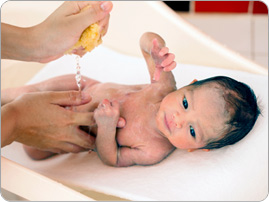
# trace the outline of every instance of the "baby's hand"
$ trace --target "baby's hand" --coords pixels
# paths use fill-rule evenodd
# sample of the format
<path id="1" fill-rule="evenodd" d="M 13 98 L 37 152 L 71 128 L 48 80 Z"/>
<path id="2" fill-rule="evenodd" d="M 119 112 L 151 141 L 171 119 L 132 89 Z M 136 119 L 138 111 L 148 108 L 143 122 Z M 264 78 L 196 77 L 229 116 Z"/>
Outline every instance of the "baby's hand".
<path id="1" fill-rule="evenodd" d="M 176 66 L 176 62 L 174 61 L 175 57 L 176 56 L 172 53 L 169 53 L 169 49 L 166 47 L 161 47 L 156 38 L 152 41 L 153 44 L 150 53 L 155 63 L 156 67 L 154 74 L 153 80 L 158 81 L 160 77 L 161 72 L 164 71 L 169 71 L 173 70 Z"/>
<path id="2" fill-rule="evenodd" d="M 119 103 L 116 101 L 110 102 L 109 100 L 105 99 L 104 99 L 95 110 L 94 112 L 94 116 L 96 123 L 98 126 L 99 127 L 106 126 L 104 127 L 109 128 L 116 129 L 114 128 L 119 127 L 121 128 L 125 126 L 125 121 L 123 118 L 119 117 L 120 115 L 120 110 Z"/>

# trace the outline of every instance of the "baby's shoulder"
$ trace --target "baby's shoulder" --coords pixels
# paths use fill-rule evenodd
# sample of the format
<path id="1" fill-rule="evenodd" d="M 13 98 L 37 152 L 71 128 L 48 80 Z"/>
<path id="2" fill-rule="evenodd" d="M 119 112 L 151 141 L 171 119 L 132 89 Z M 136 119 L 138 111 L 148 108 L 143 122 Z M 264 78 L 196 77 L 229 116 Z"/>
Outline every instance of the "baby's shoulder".
<path id="1" fill-rule="evenodd" d="M 163 98 L 170 93 L 176 90 L 176 86 L 166 85 L 162 83 L 156 82 L 154 83 L 152 83 L 145 88 L 144 89 L 144 90 L 147 94 L 148 95 L 153 98 L 153 97 L 158 99 Z"/>

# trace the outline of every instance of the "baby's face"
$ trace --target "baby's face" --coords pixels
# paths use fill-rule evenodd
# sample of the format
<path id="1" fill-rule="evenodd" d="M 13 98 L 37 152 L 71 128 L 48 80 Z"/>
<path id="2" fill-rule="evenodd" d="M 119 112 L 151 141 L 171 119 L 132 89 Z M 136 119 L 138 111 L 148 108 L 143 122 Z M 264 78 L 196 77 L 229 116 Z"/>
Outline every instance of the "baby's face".
<path id="1" fill-rule="evenodd" d="M 164 134 L 174 146 L 180 149 L 196 149 L 207 145 L 208 140 L 220 138 L 220 132 L 223 128 L 227 120 L 224 115 L 224 109 L 225 105 L 224 100 L 219 94 L 215 88 L 211 88 L 206 85 L 196 88 L 192 86 L 187 86 L 182 88 L 167 95 L 162 102 L 156 118 L 157 126 L 160 132 Z"/>

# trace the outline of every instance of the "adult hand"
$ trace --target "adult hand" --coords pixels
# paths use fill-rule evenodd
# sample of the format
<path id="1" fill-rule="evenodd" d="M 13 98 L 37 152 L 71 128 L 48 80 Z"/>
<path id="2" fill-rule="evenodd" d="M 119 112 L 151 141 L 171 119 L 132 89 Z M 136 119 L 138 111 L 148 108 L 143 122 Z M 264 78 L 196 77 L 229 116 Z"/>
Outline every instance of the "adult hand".
<path id="1" fill-rule="evenodd" d="M 95 124 L 93 118 L 93 113 L 85 113 L 74 112 L 64 108 L 63 106 L 79 105 L 88 103 L 92 99 L 87 94 L 82 93 L 80 98 L 79 92 L 71 91 L 66 92 L 39 92 L 26 94 L 5 105 L 1 109 L 1 120 L 2 124 L 1 131 L 2 136 L 1 147 L 9 144 L 14 141 L 17 141 L 26 145 L 35 147 L 36 148 L 56 153 L 69 152 L 78 152 L 89 149 L 94 148 L 95 139 L 91 136 L 79 129 L 78 126 L 81 125 L 87 126 Z"/>
<path id="2" fill-rule="evenodd" d="M 40 91 L 38 92 L 45 91 L 58 91 L 77 90 L 78 88 L 74 78 L 76 76 L 73 74 L 67 74 L 69 75 L 65 75 L 56 77 L 43 81 L 39 83 L 28 86 L 25 87 L 33 90 L 28 90 L 28 92 L 33 91 Z M 99 82 L 97 81 L 89 78 L 85 76 L 82 76 L 81 85 L 81 91 L 89 95 L 91 94 L 91 89 L 89 89 L 90 87 L 91 86 Z M 88 111 L 86 112 L 92 111 L 92 113 L 95 109 L 95 107 L 93 107 L 91 103 L 88 103 L 88 105 L 86 104 L 75 109 L 79 109 L 81 111 Z M 124 118 L 120 117 L 119 117 L 117 125 L 118 128 L 124 128 L 126 124 L 126 120 Z M 20 90 L 22 92 L 26 90 Z M 10 93 L 4 93 L 7 94 L 12 94 Z"/>
<path id="3" fill-rule="evenodd" d="M 105 35 L 107 31 L 109 19 L 109 13 L 112 9 L 112 3 L 108 1 L 109 2 L 105 2 L 85 1 L 84 2 L 78 1 L 66 1 L 53 13 L 42 23 L 37 26 L 34 34 L 38 39 L 39 42 L 41 42 L 41 52 L 40 54 L 41 58 L 37 59 L 40 62 L 47 62 L 58 58 L 62 56 L 64 52 L 74 45 L 78 40 L 84 30 L 89 26 L 94 23 L 99 22 L 101 28 L 100 32 Z M 89 4 L 91 7 L 84 11 L 80 12 L 84 7 L 88 6 Z"/>
<path id="4" fill-rule="evenodd" d="M 113 6 L 110 1 L 105 2 L 99 1 L 66 1 L 57 9 L 43 22 L 35 26 L 27 28 L 22 28 L 2 23 L 1 24 L 1 31 L 2 41 L 1 47 L 2 59 L 12 59 L 24 61 L 32 61 L 45 63 L 56 59 L 60 57 L 77 42 L 83 31 L 92 24 L 98 22 L 101 28 L 100 32 L 103 36 L 107 32 L 110 14 L 109 14 Z M 80 13 L 82 9 L 90 4 L 91 7 Z"/>

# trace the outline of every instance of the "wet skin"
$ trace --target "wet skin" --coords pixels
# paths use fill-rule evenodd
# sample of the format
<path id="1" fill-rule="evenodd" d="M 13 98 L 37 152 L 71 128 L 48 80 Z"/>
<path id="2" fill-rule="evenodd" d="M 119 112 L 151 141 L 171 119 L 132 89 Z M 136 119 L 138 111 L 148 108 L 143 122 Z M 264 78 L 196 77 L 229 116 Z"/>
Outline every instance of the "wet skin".
<path id="1" fill-rule="evenodd" d="M 159 162 L 166 156 L 172 152 L 175 148 L 163 134 L 159 131 L 155 117 L 156 117 L 161 102 L 166 93 L 156 90 L 156 87 L 158 90 L 158 84 L 136 85 L 129 86 L 125 85 L 106 83 L 96 83 L 83 89 L 90 93 L 93 98 L 91 102 L 83 106 L 77 107 L 77 111 L 94 111 L 101 101 L 102 102 L 105 98 L 112 102 L 117 101 L 120 106 L 120 117 L 123 117 L 126 121 L 125 128 L 117 129 L 116 140 L 121 147 L 126 147 L 141 151 L 141 153 L 137 154 L 142 161 L 141 156 L 145 158 L 142 164 L 151 164 Z M 97 127 L 92 127 L 91 132 L 97 135 Z M 130 156 L 134 154 L 126 154 Z M 169 89 L 167 93 L 171 91 Z"/>
<path id="2" fill-rule="evenodd" d="M 220 131 L 222 130 L 225 120 L 223 117 L 224 111 L 224 102 L 215 89 L 209 86 L 205 86 L 195 89 L 191 86 L 187 86 L 177 90 L 173 90 L 158 83 L 154 83 L 146 85 L 135 85 L 131 86 L 107 83 L 97 83 L 84 89 L 90 93 L 93 98 L 92 102 L 78 108 L 78 110 L 87 111 L 95 110 L 98 105 L 106 98 L 112 102 L 118 101 L 119 105 L 120 116 L 126 120 L 125 128 L 117 129 L 116 136 L 117 144 L 121 147 L 132 148 L 129 152 L 122 153 L 122 158 L 119 165 L 124 166 L 131 164 L 153 164 L 159 162 L 176 148 L 183 149 L 197 149 L 203 147 L 210 140 L 219 138 Z M 90 130 L 97 135 L 96 127 Z M 133 157 L 135 160 L 130 162 Z"/>
<path id="3" fill-rule="evenodd" d="M 140 40 L 140 47 L 148 67 L 151 83 L 144 85 L 124 85 L 108 83 L 101 83 L 95 80 L 84 77 L 84 84 L 83 91 L 90 94 L 92 98 L 91 102 L 83 106 L 75 107 L 71 110 L 93 112 L 97 125 L 89 129 L 89 133 L 96 136 L 96 146 L 99 157 L 104 163 L 114 166 L 151 165 L 160 162 L 176 148 L 183 149 L 197 149 L 205 145 L 209 140 L 218 138 L 225 120 L 223 117 L 223 101 L 214 90 L 214 88 L 198 88 L 194 89 L 189 86 L 176 90 L 176 83 L 173 75 L 171 71 L 176 66 L 174 54 L 169 53 L 169 49 L 165 45 L 164 40 L 156 34 L 152 33 L 145 33 Z M 124 128 L 117 128 L 117 124 L 119 117 L 123 117 L 126 122 Z"/>
<path id="4" fill-rule="evenodd" d="M 87 111 L 94 112 L 105 98 L 111 102 L 119 102 L 119 116 L 124 118 L 126 122 L 124 127 L 116 129 L 116 142 L 121 149 L 126 148 L 130 149 L 121 153 L 122 158 L 118 166 L 127 166 L 136 164 L 151 165 L 159 162 L 172 152 L 175 148 L 184 149 L 197 149 L 205 146 L 206 142 L 211 139 L 218 138 L 218 132 L 222 129 L 225 119 L 223 119 L 223 100 L 217 94 L 213 88 L 203 87 L 194 90 L 189 85 L 178 90 L 165 87 L 158 82 L 144 85 L 124 85 L 109 83 L 101 83 L 95 80 L 87 78 L 87 83 L 83 90 L 92 96 L 92 101 L 88 104 L 76 107 L 72 109 L 80 112 Z M 97 136 L 98 125 L 87 129 L 91 135 Z M 116 127 L 116 124 L 112 125 L 108 122 L 105 127 Z M 28 152 L 28 154 L 33 156 L 34 152 Z M 45 158 L 41 151 L 40 157 Z M 195 132 L 195 138 L 193 135 L 193 129 Z M 98 126 L 103 127 L 104 123 Z M 48 152 L 48 156 L 53 155 Z"/>

